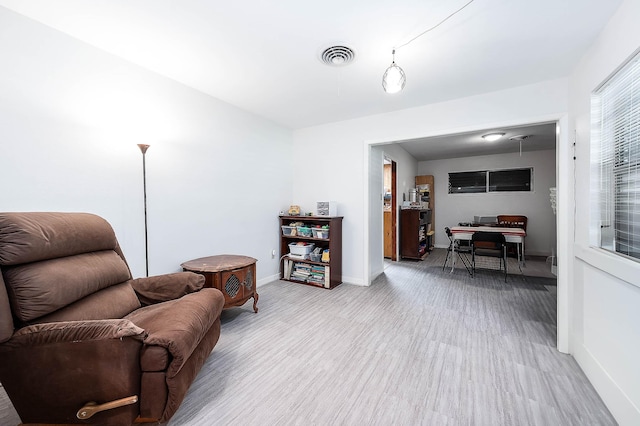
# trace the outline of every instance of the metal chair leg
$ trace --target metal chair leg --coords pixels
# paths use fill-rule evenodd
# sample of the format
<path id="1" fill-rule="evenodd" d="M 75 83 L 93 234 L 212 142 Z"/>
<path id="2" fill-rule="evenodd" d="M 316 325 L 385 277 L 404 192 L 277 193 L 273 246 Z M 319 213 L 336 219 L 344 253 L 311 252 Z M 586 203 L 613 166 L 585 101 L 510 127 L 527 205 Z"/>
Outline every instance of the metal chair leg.
<path id="1" fill-rule="evenodd" d="M 472 271 L 470 269 L 471 265 L 468 259 L 465 258 L 462 254 L 458 252 L 458 256 L 465 267 L 467 271 L 470 275 L 472 275 Z"/>
<path id="2" fill-rule="evenodd" d="M 447 252 L 443 266 L 443 271 L 445 270 L 447 262 L 448 262 L 449 257 L 451 249 L 451 247 L 450 246 L 447 250 Z"/>
<path id="3" fill-rule="evenodd" d="M 506 245 L 503 250 L 503 257 L 505 276 L 505 284 L 507 281 L 507 260 Z"/>
<path id="4" fill-rule="evenodd" d="M 475 278 L 475 251 L 476 250 L 472 249 L 472 270 L 471 274 L 472 278 Z"/>

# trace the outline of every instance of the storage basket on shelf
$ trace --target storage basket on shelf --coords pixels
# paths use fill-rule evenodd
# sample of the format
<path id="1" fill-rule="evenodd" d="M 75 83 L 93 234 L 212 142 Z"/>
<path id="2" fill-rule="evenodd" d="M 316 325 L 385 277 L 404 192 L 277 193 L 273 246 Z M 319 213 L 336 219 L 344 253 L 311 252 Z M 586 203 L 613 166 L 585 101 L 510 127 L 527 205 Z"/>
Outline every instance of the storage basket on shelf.
<path id="1" fill-rule="evenodd" d="M 310 253 L 310 260 L 316 262 L 320 262 L 321 260 L 322 254 L 320 253 Z"/>
<path id="2" fill-rule="evenodd" d="M 298 226 L 297 229 L 297 235 L 300 236 L 307 237 L 311 237 L 312 235 L 312 228 L 304 226 Z"/>
<path id="3" fill-rule="evenodd" d="M 294 226 L 283 226 L 285 225 L 281 226 L 283 234 L 284 235 L 291 236 L 295 236 L 296 234 L 296 227 Z"/>
<path id="4" fill-rule="evenodd" d="M 313 236 L 314 238 L 327 239 L 329 238 L 329 229 L 327 228 L 312 228 Z"/>
<path id="5" fill-rule="evenodd" d="M 313 250 L 315 245 L 313 243 L 304 245 L 299 245 L 296 243 L 289 243 L 289 248 L 290 254 L 295 255 L 308 255 Z"/>

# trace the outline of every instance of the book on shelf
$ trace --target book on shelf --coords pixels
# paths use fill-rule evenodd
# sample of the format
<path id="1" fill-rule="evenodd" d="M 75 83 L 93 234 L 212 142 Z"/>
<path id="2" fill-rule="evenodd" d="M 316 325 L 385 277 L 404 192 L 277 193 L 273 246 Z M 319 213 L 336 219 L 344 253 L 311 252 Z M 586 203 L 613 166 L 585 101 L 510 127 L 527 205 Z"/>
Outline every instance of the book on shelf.
<path id="1" fill-rule="evenodd" d="M 327 265 L 317 265 L 299 262 L 289 259 L 284 259 L 283 278 L 289 280 L 304 282 L 309 283 L 327 288 L 330 288 L 330 267 Z"/>

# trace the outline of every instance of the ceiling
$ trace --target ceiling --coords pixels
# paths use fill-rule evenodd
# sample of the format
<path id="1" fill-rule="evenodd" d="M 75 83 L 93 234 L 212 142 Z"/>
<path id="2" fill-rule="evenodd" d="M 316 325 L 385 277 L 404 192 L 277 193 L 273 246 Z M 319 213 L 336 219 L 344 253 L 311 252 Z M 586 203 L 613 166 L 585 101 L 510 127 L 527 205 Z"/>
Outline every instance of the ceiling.
<path id="1" fill-rule="evenodd" d="M 399 142 L 402 147 L 419 161 L 423 161 L 473 156 L 537 151 L 542 150 L 551 150 L 556 148 L 556 123 L 545 123 L 532 125 L 506 128 L 497 128 L 464 133 L 408 140 Z M 504 133 L 503 137 L 493 142 L 486 141 L 482 136 L 490 133 Z"/>
<path id="2" fill-rule="evenodd" d="M 391 61 L 391 50 L 438 23 L 469 0 L 326 0 L 319 2 L 292 0 L 262 1 L 172 0 L 0 0 L 0 4 L 106 51 L 234 105 L 293 129 L 402 109 L 567 76 L 622 0 L 476 0 L 441 26 L 396 51 L 396 61 L 407 73 L 407 85 L 401 93 L 390 95 L 383 92 L 380 79 Z M 336 44 L 347 45 L 355 51 L 355 61 L 345 66 L 332 68 L 318 59 L 322 50 Z"/>

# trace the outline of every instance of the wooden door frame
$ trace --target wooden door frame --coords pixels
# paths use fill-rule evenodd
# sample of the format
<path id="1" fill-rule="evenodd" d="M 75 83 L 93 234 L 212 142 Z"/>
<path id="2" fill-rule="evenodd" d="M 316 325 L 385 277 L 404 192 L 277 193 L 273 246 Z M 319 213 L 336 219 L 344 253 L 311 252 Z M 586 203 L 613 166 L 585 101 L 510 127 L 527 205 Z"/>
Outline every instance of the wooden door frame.
<path id="1" fill-rule="evenodd" d="M 391 164 L 391 229 L 392 251 L 391 261 L 397 261 L 398 257 L 397 240 L 397 216 L 398 212 L 397 199 L 397 162 L 391 159 L 390 158 Z"/>

